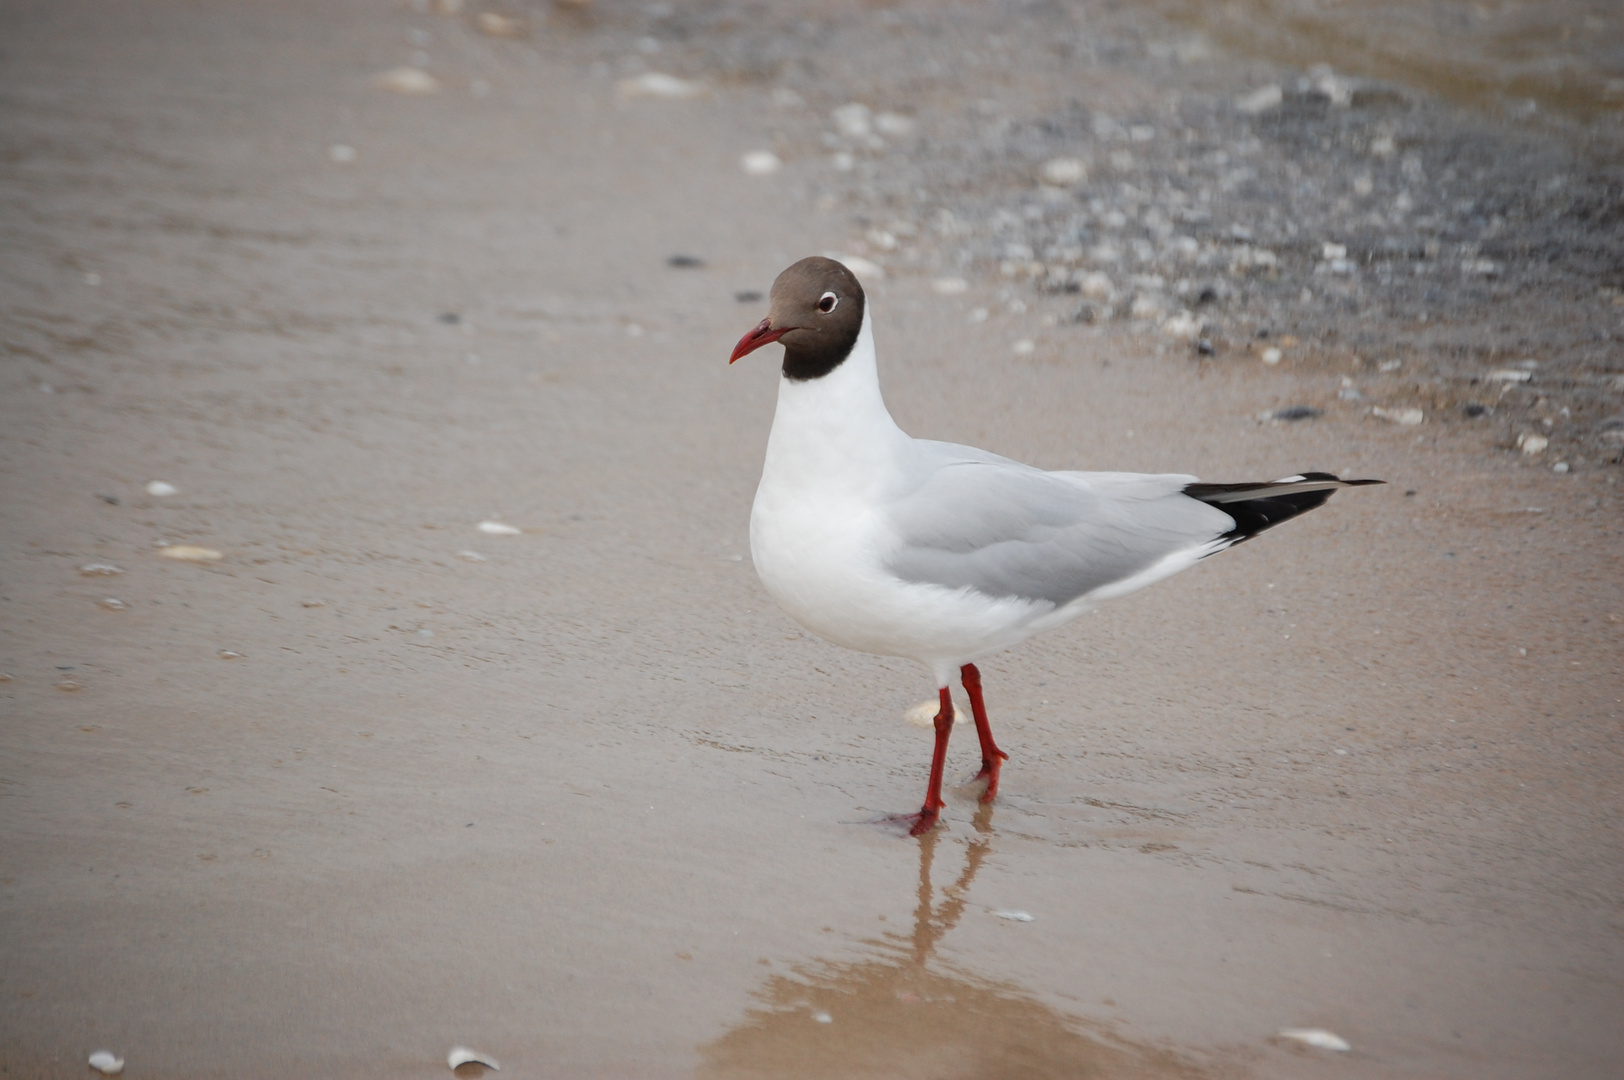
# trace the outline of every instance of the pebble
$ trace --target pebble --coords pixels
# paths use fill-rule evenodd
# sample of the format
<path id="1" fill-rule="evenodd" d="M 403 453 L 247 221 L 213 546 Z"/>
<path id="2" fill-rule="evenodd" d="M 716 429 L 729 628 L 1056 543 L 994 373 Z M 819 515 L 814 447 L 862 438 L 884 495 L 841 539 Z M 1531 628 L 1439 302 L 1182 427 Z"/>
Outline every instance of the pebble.
<path id="1" fill-rule="evenodd" d="M 837 254 L 828 256 L 842 263 L 856 275 L 860 278 L 881 279 L 885 278 L 885 270 L 880 264 L 859 256 L 841 255 Z"/>
<path id="2" fill-rule="evenodd" d="M 1238 110 L 1249 115 L 1256 115 L 1279 106 L 1283 101 L 1283 90 L 1279 85 L 1270 84 L 1245 94 L 1236 100 L 1235 105 Z"/>
<path id="3" fill-rule="evenodd" d="M 899 138 L 913 134 L 917 126 L 913 119 L 905 115 L 893 112 L 882 112 L 874 116 L 873 120 L 874 126 L 881 134 Z"/>
<path id="4" fill-rule="evenodd" d="M 701 83 L 658 72 L 648 72 L 634 78 L 623 80 L 617 83 L 617 93 L 623 97 L 649 97 L 668 100 L 684 100 L 699 97 L 705 89 Z"/>
<path id="5" fill-rule="evenodd" d="M 1018 910 L 1001 910 L 993 912 L 997 917 L 1008 920 L 1027 923 L 1035 921 L 1035 917 L 1026 911 Z"/>
<path id="6" fill-rule="evenodd" d="M 1044 183 L 1062 187 L 1075 185 L 1086 181 L 1088 177 L 1087 163 L 1077 158 L 1061 157 L 1049 160 L 1041 167 L 1040 176 Z"/>
<path id="7" fill-rule="evenodd" d="M 479 531 L 493 535 L 518 535 L 522 533 L 521 529 L 515 526 L 495 520 L 483 520 L 478 525 Z"/>
<path id="8" fill-rule="evenodd" d="M 1107 274 L 1099 271 L 1092 271 L 1081 274 L 1077 279 L 1080 293 L 1089 298 L 1108 302 L 1114 298 L 1115 290 L 1112 280 Z"/>
<path id="9" fill-rule="evenodd" d="M 681 269 L 695 269 L 704 267 L 705 263 L 700 257 L 681 253 L 669 256 L 666 261 L 669 267 Z"/>
<path id="10" fill-rule="evenodd" d="M 1570 465 L 1566 462 L 1557 462 L 1552 467 L 1552 471 L 1558 475 L 1567 474 L 1570 470 Z"/>
<path id="11" fill-rule="evenodd" d="M 1490 372 L 1486 377 L 1488 381 L 1515 383 L 1529 382 L 1532 378 L 1532 372 L 1527 370 L 1511 369 L 1500 369 Z"/>
<path id="12" fill-rule="evenodd" d="M 529 28 L 525 20 L 519 17 L 491 12 L 481 12 L 475 20 L 477 28 L 488 36 L 506 38 L 522 38 L 528 36 Z"/>
<path id="13" fill-rule="evenodd" d="M 1030 339 L 1019 339 L 1013 343 L 1011 347 L 1014 354 L 1018 356 L 1029 356 L 1034 354 L 1036 349 L 1036 343 Z"/>
<path id="14" fill-rule="evenodd" d="M 122 569 L 110 564 L 102 563 L 89 563 L 80 567 L 79 572 L 86 576 L 110 576 L 124 573 Z"/>
<path id="15" fill-rule="evenodd" d="M 1297 1041 L 1312 1047 L 1340 1052 L 1348 1052 L 1352 1049 L 1350 1044 L 1332 1032 L 1322 1029 L 1302 1029 L 1293 1028 L 1279 1030 L 1278 1037 Z"/>
<path id="16" fill-rule="evenodd" d="M 1292 422 L 1317 418 L 1324 414 L 1321 410 L 1312 406 L 1302 405 L 1295 405 L 1272 411 L 1270 419 L 1288 422 Z"/>
<path id="17" fill-rule="evenodd" d="M 177 560 L 202 562 L 219 560 L 223 558 L 223 554 L 215 549 L 191 545 L 170 545 L 159 549 L 158 554 L 163 557 Z"/>
<path id="18" fill-rule="evenodd" d="M 109 597 L 96 601 L 101 608 L 111 611 L 119 611 L 126 610 L 128 605 L 118 599 Z"/>
<path id="19" fill-rule="evenodd" d="M 152 480 L 144 487 L 147 494 L 158 497 L 172 496 L 178 493 L 178 488 L 167 482 L 159 480 Z"/>
<path id="20" fill-rule="evenodd" d="M 871 134 L 873 129 L 871 109 L 860 103 L 853 102 L 838 107 L 832 110 L 831 117 L 839 133 L 849 138 L 861 139 Z"/>
<path id="21" fill-rule="evenodd" d="M 740 303 L 755 303 L 760 301 L 764 298 L 762 293 L 758 290 L 742 290 L 734 292 L 734 299 Z"/>
<path id="22" fill-rule="evenodd" d="M 1548 447 L 1549 439 L 1544 435 L 1529 433 L 1524 433 L 1517 438 L 1517 445 L 1524 456 L 1535 456 L 1543 452 Z"/>
<path id="23" fill-rule="evenodd" d="M 500 1064 L 491 1056 L 463 1046 L 454 1046 L 448 1055 L 447 1064 L 453 1071 L 465 1064 L 478 1064 L 496 1071 L 500 1071 Z"/>
<path id="24" fill-rule="evenodd" d="M 816 1022 L 822 1024 L 831 1024 L 833 1020 L 832 1016 L 827 1011 L 818 1011 L 813 1013 L 811 1018 Z"/>
<path id="25" fill-rule="evenodd" d="M 934 729 L 934 718 L 940 707 L 939 699 L 933 698 L 916 704 L 905 711 L 904 718 L 911 726 L 926 729 Z M 973 713 L 958 700 L 954 698 L 955 727 L 973 721 Z"/>
<path id="26" fill-rule="evenodd" d="M 1381 419 L 1404 426 L 1415 426 L 1424 422 L 1424 412 L 1421 408 L 1409 407 L 1390 409 L 1379 406 L 1372 408 L 1372 414 Z"/>
<path id="27" fill-rule="evenodd" d="M 968 291 L 969 285 L 965 279 L 957 277 L 943 277 L 932 280 L 931 287 L 936 294 L 947 296 L 960 295 Z"/>
<path id="28" fill-rule="evenodd" d="M 328 149 L 328 156 L 333 162 L 344 164 L 351 163 L 357 160 L 358 153 L 355 147 L 344 144 L 333 144 Z"/>
<path id="29" fill-rule="evenodd" d="M 1264 364 L 1272 366 L 1278 364 L 1282 358 L 1282 353 L 1279 348 L 1271 346 L 1263 350 L 1261 354 L 1261 359 Z"/>
<path id="30" fill-rule="evenodd" d="M 440 82 L 433 76 L 419 68 L 410 66 L 400 66 L 378 74 L 373 79 L 374 85 L 383 90 L 409 96 L 423 96 L 437 93 L 441 88 Z"/>
<path id="31" fill-rule="evenodd" d="M 1329 261 L 1346 259 L 1347 253 L 1347 249 L 1345 245 L 1328 242 L 1322 244 L 1322 256 L 1324 260 Z"/>
<path id="32" fill-rule="evenodd" d="M 741 157 L 741 166 L 748 175 L 755 176 L 765 176 L 774 174 L 781 170 L 783 162 L 773 151 L 763 150 L 749 151 Z"/>
<path id="33" fill-rule="evenodd" d="M 89 1056 L 88 1065 L 105 1075 L 118 1075 L 123 1069 L 125 1061 L 108 1050 L 98 1050 Z"/>
<path id="34" fill-rule="evenodd" d="M 1182 310 L 1167 318 L 1161 325 L 1161 329 L 1164 334 L 1181 340 L 1192 341 L 1198 337 L 1203 324 L 1201 319 L 1187 310 Z"/>

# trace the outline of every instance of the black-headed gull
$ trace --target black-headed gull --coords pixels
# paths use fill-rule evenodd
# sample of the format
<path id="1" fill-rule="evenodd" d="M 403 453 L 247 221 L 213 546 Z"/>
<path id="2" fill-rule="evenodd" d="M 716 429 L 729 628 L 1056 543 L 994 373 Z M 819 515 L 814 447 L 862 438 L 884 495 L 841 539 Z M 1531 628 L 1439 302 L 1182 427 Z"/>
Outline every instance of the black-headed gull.
<path id="1" fill-rule="evenodd" d="M 983 802 L 994 799 L 1005 754 L 993 742 L 975 661 L 1070 620 L 1100 603 L 1161 580 L 1284 520 L 1319 506 L 1338 488 L 1375 483 L 1315 472 L 1260 483 L 1206 484 L 1192 476 L 1043 471 L 972 447 L 912 438 L 897 426 L 881 398 L 870 319 L 862 286 L 846 265 L 811 256 L 782 271 L 771 289 L 768 316 L 737 343 L 730 362 L 776 340 L 785 347 L 775 415 L 751 518 L 751 553 L 768 593 L 801 625 L 832 642 L 865 652 L 916 659 L 932 669 L 939 691 L 935 746 L 925 802 L 910 831 L 916 836 L 933 827 L 939 817 L 945 753 L 955 716 L 949 686 L 956 668 L 968 694 L 982 753 Z"/>

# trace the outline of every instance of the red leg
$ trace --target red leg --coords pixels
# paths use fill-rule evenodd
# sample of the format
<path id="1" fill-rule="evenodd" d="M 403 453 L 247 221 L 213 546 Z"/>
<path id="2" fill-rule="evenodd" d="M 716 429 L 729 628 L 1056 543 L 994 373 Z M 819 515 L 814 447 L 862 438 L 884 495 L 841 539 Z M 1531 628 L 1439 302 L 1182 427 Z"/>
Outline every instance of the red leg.
<path id="1" fill-rule="evenodd" d="M 982 803 L 990 803 L 996 798 L 1001 763 L 1009 757 L 995 745 L 984 705 L 979 670 L 972 664 L 962 665 L 961 674 L 963 684 L 970 698 L 972 711 L 983 757 L 983 766 L 976 779 L 987 778 L 987 787 L 981 799 Z"/>
<path id="2" fill-rule="evenodd" d="M 940 709 L 934 720 L 936 738 L 926 799 L 923 807 L 910 831 L 910 836 L 919 836 L 934 827 L 938 821 L 939 813 L 945 804 L 941 796 L 941 789 L 948 743 L 954 721 L 954 711 L 949 688 L 944 686 L 940 691 Z"/>

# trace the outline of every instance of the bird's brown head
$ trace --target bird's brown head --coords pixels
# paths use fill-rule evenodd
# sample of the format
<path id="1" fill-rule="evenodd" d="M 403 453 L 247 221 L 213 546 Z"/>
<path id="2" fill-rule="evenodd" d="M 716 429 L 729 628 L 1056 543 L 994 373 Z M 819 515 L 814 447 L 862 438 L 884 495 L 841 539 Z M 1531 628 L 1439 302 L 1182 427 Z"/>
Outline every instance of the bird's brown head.
<path id="1" fill-rule="evenodd" d="M 739 341 L 732 354 L 730 363 L 775 340 L 785 346 L 782 371 L 785 377 L 799 382 L 819 378 L 834 370 L 848 357 L 861 331 L 866 297 L 858 280 L 847 267 L 832 259 L 815 256 L 800 260 L 782 272 L 771 287 L 768 317 Z"/>

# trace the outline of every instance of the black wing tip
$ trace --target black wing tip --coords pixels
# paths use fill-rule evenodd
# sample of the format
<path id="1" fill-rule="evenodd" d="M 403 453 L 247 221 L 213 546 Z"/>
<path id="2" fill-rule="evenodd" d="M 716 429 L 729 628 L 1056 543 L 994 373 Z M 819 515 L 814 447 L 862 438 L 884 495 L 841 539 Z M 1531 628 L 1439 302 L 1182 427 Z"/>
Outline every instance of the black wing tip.
<path id="1" fill-rule="evenodd" d="M 1183 489 L 1186 495 L 1208 503 L 1232 517 L 1236 526 L 1218 538 L 1229 541 L 1229 546 L 1242 542 L 1276 525 L 1321 506 L 1340 488 L 1386 484 L 1385 480 L 1366 478 L 1345 480 L 1330 473 L 1306 471 L 1287 480 L 1229 484 L 1192 483 Z M 1303 483 L 1332 483 L 1336 485 L 1305 491 L 1300 490 L 1271 494 L 1271 489 Z"/>

